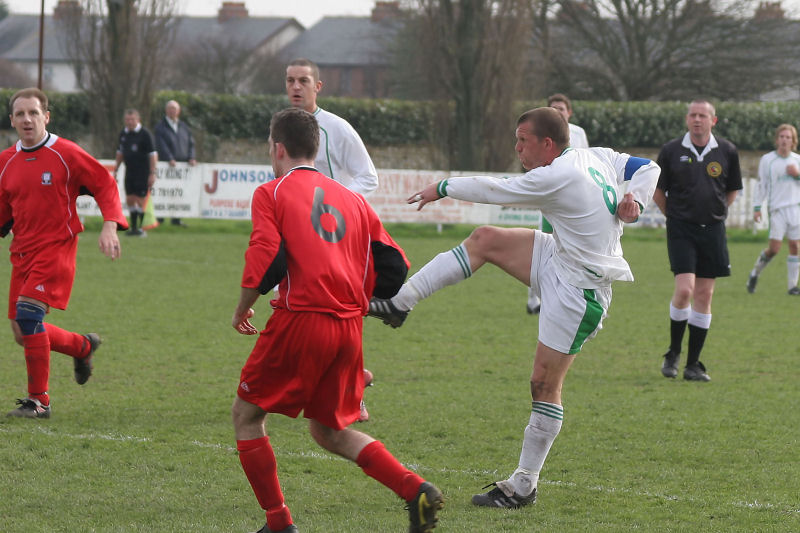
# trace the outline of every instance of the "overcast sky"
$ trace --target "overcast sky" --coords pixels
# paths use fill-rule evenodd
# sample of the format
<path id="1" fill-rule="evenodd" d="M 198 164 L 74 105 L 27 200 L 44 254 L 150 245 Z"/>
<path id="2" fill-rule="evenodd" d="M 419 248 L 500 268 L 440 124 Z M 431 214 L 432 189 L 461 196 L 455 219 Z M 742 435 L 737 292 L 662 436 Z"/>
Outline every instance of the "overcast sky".
<path id="1" fill-rule="evenodd" d="M 365 16 L 370 14 L 376 0 L 339 0 L 335 1 L 327 0 L 244 0 L 250 15 L 265 16 L 294 17 L 307 28 L 324 16 L 349 15 Z M 205 16 L 215 16 L 223 0 L 178 0 L 181 7 L 180 12 L 188 15 Z M 41 0 L 5 0 L 11 12 L 16 13 L 40 13 Z M 59 0 L 45 0 L 44 5 L 45 14 L 52 14 L 53 9 L 57 4 Z"/>
<path id="2" fill-rule="evenodd" d="M 310 27 L 317 22 L 324 16 L 351 15 L 364 16 L 371 13 L 376 0 L 245 0 L 246 7 L 251 15 L 262 16 L 270 16 L 293 17 L 306 27 Z M 222 4 L 222 0 L 178 0 L 183 14 L 202 16 L 214 16 Z M 18 13 L 39 13 L 42 0 L 5 0 L 11 11 Z M 800 18 L 800 0 L 783 0 L 782 5 L 790 17 Z M 45 14 L 50 14 L 59 0 L 45 0 Z"/>

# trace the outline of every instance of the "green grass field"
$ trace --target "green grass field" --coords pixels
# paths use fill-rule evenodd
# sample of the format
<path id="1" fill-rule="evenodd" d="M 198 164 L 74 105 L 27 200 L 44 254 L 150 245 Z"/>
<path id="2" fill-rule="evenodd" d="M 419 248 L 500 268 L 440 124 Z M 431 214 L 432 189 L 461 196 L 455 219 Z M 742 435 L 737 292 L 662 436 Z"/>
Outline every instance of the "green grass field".
<path id="1" fill-rule="evenodd" d="M 357 427 L 382 440 L 398 458 L 444 490 L 446 502 L 437 531 L 466 533 L 549 531 L 800 531 L 800 407 L 798 329 L 800 299 L 785 295 L 785 249 L 763 274 L 755 295 L 744 290 L 747 275 L 767 236 L 735 234 L 730 242 L 733 276 L 718 280 L 712 325 L 703 356 L 713 382 L 705 384 L 663 379 L 658 369 L 668 344 L 668 302 L 673 288 L 662 231 L 631 229 L 624 238 L 624 248 L 638 280 L 614 285 L 614 300 L 603 331 L 585 346 L 565 381 L 565 422 L 542 472 L 537 505 L 514 511 L 474 508 L 470 496 L 515 469 L 530 409 L 529 380 L 538 321 L 524 312 L 526 289 L 491 265 L 418 305 L 401 329 L 393 330 L 373 319 L 365 320 L 365 360 L 377 383 L 365 394 L 372 420 Z M 76 284 L 68 312 L 54 311 L 47 319 L 70 330 L 100 332 L 105 341 L 95 360 L 95 374 L 83 388 L 73 382 L 69 357 L 53 353 L 51 380 L 53 419 L 40 421 L 0 418 L 0 531 L 7 533 L 66 532 L 246 532 L 260 528 L 264 519 L 238 462 L 229 413 L 240 369 L 255 339 L 238 335 L 230 326 L 248 238 L 248 224 L 192 221 L 190 229 L 161 228 L 138 240 L 123 238 L 123 258 L 112 264 L 98 252 L 96 228 L 81 236 Z M 407 520 L 402 501 L 351 464 L 316 447 L 304 421 L 273 416 L 268 425 L 286 498 L 300 532 L 406 532 Z M 389 226 L 417 269 L 435 254 L 458 244 L 470 229 L 456 226 L 438 235 L 428 227 Z M 0 387 L 4 412 L 26 393 L 23 355 L 8 330 L 0 336 Z M 262 327 L 269 313 L 266 297 L 257 303 L 256 324 Z M 3 258 L 0 275 L 5 300 L 10 266 Z"/>

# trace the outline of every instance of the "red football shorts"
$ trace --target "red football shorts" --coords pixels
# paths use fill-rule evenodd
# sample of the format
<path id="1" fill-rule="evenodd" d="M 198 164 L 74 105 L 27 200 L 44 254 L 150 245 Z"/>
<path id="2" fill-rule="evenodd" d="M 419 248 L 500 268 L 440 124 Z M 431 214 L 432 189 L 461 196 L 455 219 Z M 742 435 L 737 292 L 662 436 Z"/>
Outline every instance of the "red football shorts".
<path id="1" fill-rule="evenodd" d="M 305 418 L 313 419 L 328 427 L 339 430 L 358 420 L 363 389 L 362 330 L 364 319 L 360 316 L 348 319 L 340 319 L 324 313 L 306 312 L 294 312 L 283 309 L 275 309 L 243 368 L 237 393 L 240 398 L 270 413 L 278 413 L 294 418 L 303 410 Z"/>
<path id="2" fill-rule="evenodd" d="M 12 265 L 9 294 L 8 317 L 13 320 L 16 316 L 16 303 L 19 296 L 24 296 L 38 300 L 58 309 L 66 309 L 69 301 L 74 280 L 78 239 L 74 238 L 65 241 L 49 244 L 46 248 L 22 254 L 18 253 L 12 253 L 10 258 Z"/>

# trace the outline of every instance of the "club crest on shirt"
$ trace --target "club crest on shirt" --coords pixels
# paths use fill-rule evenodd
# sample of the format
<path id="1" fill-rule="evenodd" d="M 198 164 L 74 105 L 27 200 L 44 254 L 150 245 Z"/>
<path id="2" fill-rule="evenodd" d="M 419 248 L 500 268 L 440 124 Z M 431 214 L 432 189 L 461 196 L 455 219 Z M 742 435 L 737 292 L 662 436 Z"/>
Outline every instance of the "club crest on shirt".
<path id="1" fill-rule="evenodd" d="M 706 168 L 708 175 L 715 178 L 719 177 L 722 173 L 722 167 L 720 163 L 715 161 L 713 161 L 708 164 Z"/>
<path id="2" fill-rule="evenodd" d="M 47 171 L 42 174 L 41 179 L 41 184 L 47 186 L 52 185 L 52 176 L 51 172 Z"/>

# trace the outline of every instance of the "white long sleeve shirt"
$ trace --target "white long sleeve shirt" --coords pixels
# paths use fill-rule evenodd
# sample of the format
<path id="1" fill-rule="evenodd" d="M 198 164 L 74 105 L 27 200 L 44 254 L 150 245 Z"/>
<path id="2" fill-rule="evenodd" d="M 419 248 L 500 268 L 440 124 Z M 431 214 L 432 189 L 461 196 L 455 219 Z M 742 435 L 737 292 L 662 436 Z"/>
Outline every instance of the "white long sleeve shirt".
<path id="1" fill-rule="evenodd" d="M 378 185 L 378 179 L 377 172 L 362 140 L 356 131 L 347 121 L 336 115 L 318 107 L 314 113 L 320 127 L 320 145 L 315 161 L 315 168 L 323 174 L 334 179 L 352 191 L 366 195 L 377 189 Z"/>
<path id="2" fill-rule="evenodd" d="M 800 204 L 800 180 L 789 175 L 786 171 L 787 165 L 794 164 L 800 169 L 800 155 L 792 151 L 787 157 L 780 156 L 775 150 L 764 155 L 760 161 L 758 171 L 759 180 L 753 196 L 753 210 L 760 210 L 764 203 L 768 204 L 769 211 L 773 212 L 783 207 Z"/>
<path id="3" fill-rule="evenodd" d="M 449 178 L 439 186 L 440 193 L 453 198 L 480 203 L 538 208 L 552 225 L 556 244 L 555 265 L 561 279 L 579 288 L 597 288 L 609 286 L 613 280 L 633 281 L 633 275 L 623 255 L 620 240 L 623 230 L 623 223 L 616 215 L 616 207 L 626 191 L 631 193 L 643 210 L 653 195 L 660 172 L 659 166 L 650 160 L 634 157 L 605 148 L 576 149 L 568 148 L 549 165 L 534 169 L 521 176 L 504 179 L 484 176 Z"/>

